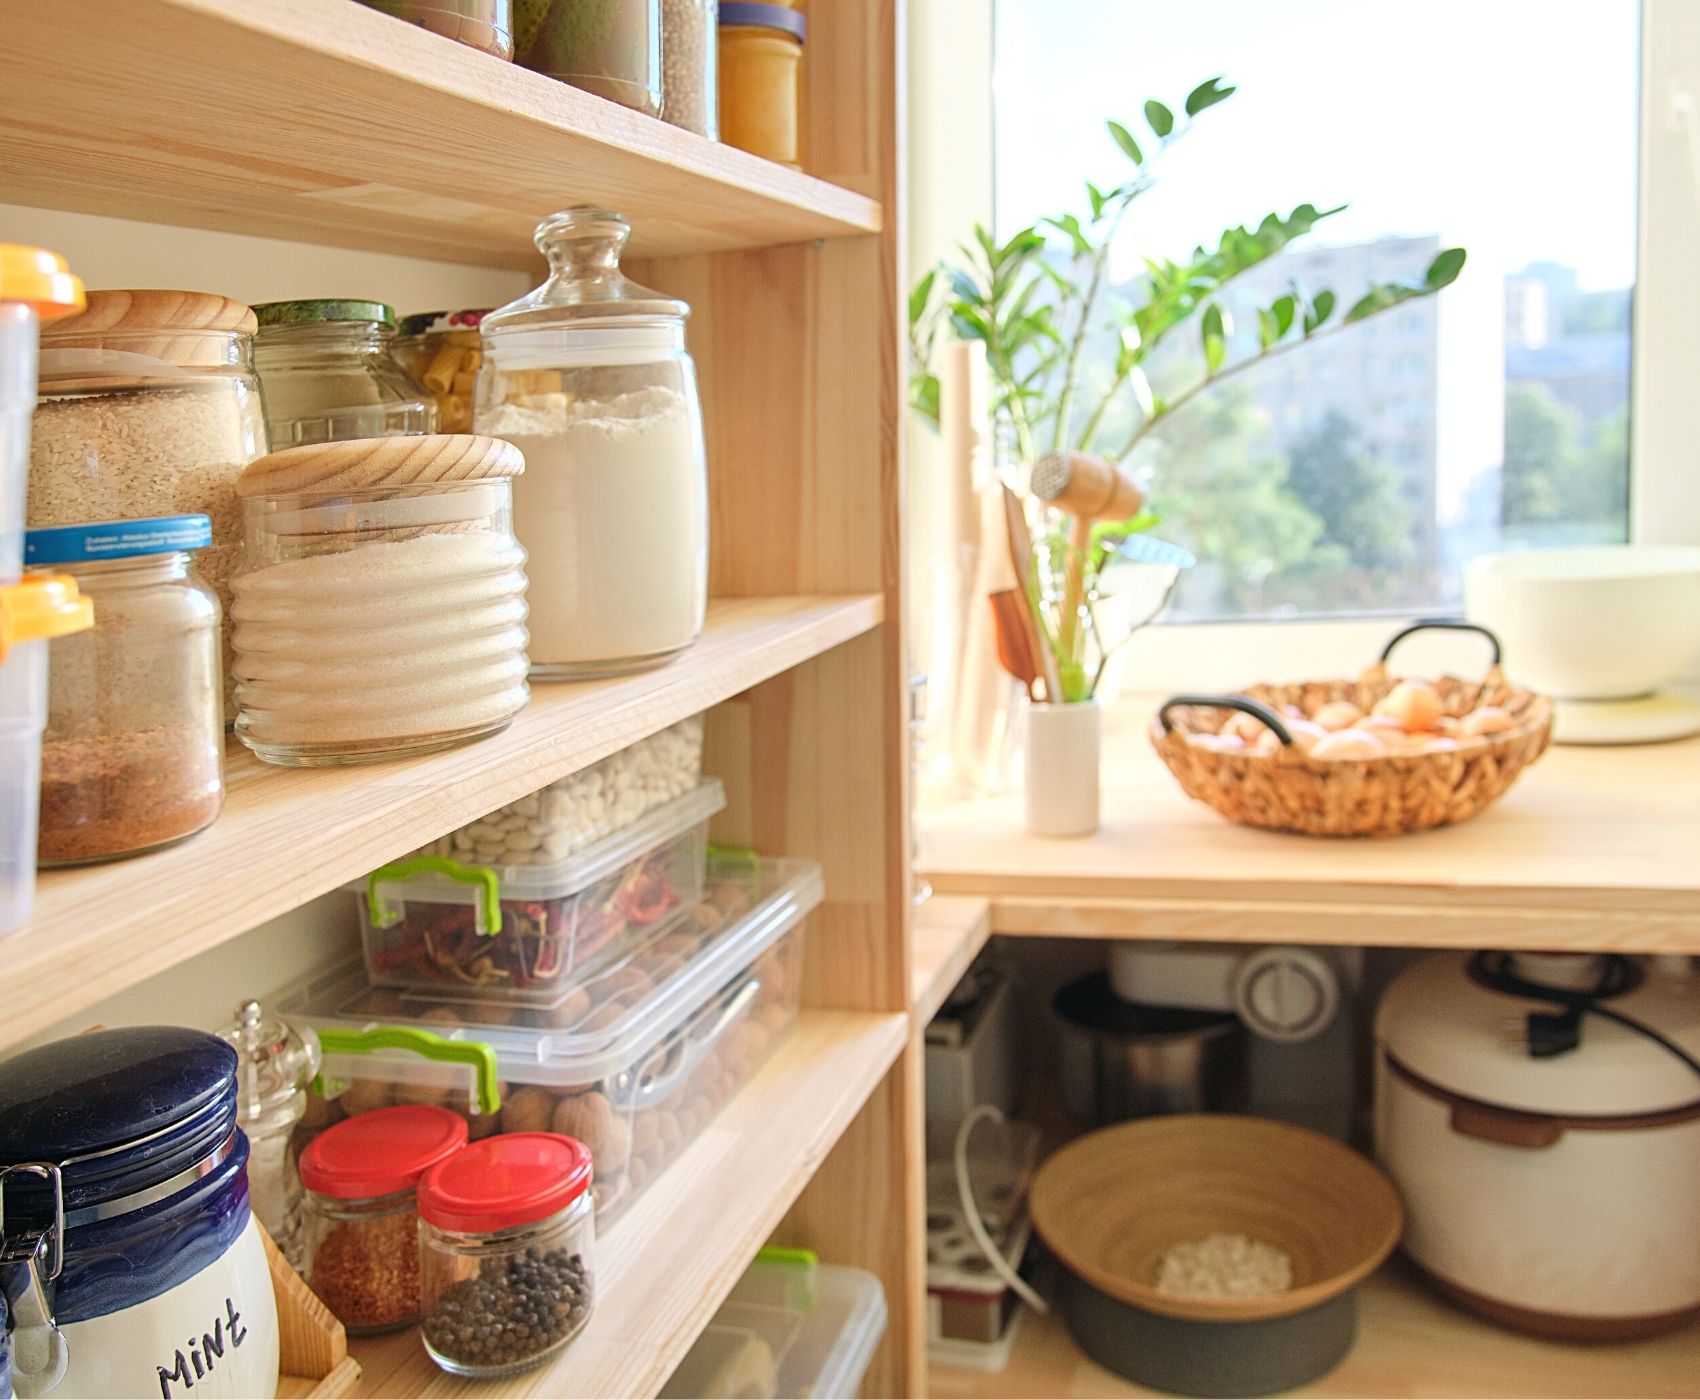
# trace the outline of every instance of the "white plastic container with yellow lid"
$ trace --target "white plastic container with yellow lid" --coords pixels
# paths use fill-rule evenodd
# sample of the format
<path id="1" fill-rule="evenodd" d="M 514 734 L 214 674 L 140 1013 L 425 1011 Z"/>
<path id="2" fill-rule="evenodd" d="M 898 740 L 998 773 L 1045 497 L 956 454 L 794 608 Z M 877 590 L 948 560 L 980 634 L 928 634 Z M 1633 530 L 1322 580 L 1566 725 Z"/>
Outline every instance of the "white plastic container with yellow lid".
<path id="1" fill-rule="evenodd" d="M 86 305 L 82 282 L 69 272 L 63 257 L 42 248 L 0 243 L 0 585 L 14 583 L 21 574 L 25 499 L 31 418 L 37 395 L 38 328 L 41 322 L 73 314 Z"/>
<path id="2" fill-rule="evenodd" d="M 35 876 L 40 747 L 46 717 L 47 641 L 91 627 L 94 611 L 73 580 L 63 575 L 36 575 L 23 581 L 0 585 L 0 936 L 19 928 L 28 920 L 33 906 Z"/>

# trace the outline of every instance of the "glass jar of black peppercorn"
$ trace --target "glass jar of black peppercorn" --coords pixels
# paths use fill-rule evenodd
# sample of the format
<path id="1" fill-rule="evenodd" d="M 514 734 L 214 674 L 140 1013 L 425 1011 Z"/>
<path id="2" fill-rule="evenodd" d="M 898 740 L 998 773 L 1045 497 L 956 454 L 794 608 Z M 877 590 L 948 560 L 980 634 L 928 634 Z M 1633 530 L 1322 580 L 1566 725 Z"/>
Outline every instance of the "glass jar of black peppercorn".
<path id="1" fill-rule="evenodd" d="M 574 1139 L 550 1132 L 499 1135 L 473 1143 L 431 1169 L 419 1184 L 422 1333 L 427 1352 L 446 1371 L 465 1376 L 502 1376 L 537 1366 L 564 1348 L 589 1320 L 594 1301 L 592 1169 L 590 1151 Z"/>

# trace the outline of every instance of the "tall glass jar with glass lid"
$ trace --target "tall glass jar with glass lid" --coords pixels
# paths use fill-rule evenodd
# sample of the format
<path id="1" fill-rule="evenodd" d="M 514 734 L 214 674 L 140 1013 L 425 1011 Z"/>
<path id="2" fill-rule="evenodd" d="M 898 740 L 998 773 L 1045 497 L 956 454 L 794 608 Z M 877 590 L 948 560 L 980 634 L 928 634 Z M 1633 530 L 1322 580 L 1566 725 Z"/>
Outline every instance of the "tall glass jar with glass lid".
<path id="1" fill-rule="evenodd" d="M 373 437 L 434 433 L 437 420 L 435 402 L 392 355 L 397 323 L 393 308 L 374 300 L 318 299 L 267 303 L 254 307 L 258 328 L 254 344 L 254 364 L 259 377 L 270 449 L 276 451 L 295 446 Z"/>
<path id="2" fill-rule="evenodd" d="M 514 482 L 514 530 L 529 555 L 531 675 L 540 680 L 614 675 L 655 666 L 693 644 L 703 625 L 707 589 L 708 523 L 705 446 L 694 366 L 683 341 L 689 306 L 628 281 L 618 264 L 631 227 L 617 212 L 582 208 L 556 214 L 539 225 L 534 241 L 550 262 L 551 275 L 541 288 L 483 318 L 484 356 L 476 389 L 475 430 L 513 442 L 525 456 L 526 472 Z"/>

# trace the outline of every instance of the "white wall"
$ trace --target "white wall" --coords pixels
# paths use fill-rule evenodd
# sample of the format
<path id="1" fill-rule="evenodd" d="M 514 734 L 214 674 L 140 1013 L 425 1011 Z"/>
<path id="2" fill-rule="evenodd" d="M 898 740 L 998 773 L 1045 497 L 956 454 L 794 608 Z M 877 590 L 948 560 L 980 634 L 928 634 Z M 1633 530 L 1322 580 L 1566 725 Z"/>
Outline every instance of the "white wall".
<path id="1" fill-rule="evenodd" d="M 521 294 L 534 282 L 527 274 L 0 204 L 0 241 L 44 246 L 62 254 L 90 288 L 163 287 L 216 292 L 251 302 L 319 296 L 345 296 L 386 300 L 402 315 L 414 311 L 497 305 Z M 90 1027 L 161 1022 L 213 1028 L 228 1018 L 239 1000 L 267 996 L 311 972 L 357 952 L 353 897 L 339 892 L 311 903 L 65 1021 L 38 1039 L 49 1040 Z"/>

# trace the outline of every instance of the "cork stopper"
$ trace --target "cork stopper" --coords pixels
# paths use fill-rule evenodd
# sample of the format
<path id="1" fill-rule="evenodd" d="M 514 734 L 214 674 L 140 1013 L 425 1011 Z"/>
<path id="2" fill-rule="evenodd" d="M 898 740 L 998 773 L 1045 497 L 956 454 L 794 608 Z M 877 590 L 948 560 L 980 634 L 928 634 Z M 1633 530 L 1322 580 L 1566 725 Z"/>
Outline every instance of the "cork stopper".
<path id="1" fill-rule="evenodd" d="M 512 477 L 524 472 L 524 458 L 518 448 L 500 439 L 470 435 L 433 434 L 359 439 L 294 447 L 257 458 L 243 469 L 234 486 L 240 497 L 328 494 L 375 488 L 476 481 Z"/>

